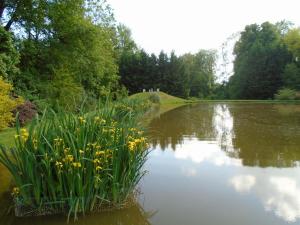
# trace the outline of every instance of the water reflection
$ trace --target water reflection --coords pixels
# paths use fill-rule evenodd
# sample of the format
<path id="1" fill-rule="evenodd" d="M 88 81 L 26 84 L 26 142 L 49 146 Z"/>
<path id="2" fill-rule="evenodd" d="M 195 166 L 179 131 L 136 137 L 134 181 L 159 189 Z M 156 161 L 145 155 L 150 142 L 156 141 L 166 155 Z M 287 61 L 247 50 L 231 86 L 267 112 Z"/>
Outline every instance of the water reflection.
<path id="1" fill-rule="evenodd" d="M 264 206 L 265 210 L 270 211 L 274 211 L 277 216 L 289 222 L 296 222 L 300 217 L 300 188 L 299 175 L 292 172 L 294 171 L 285 171 L 284 175 L 277 175 L 282 173 L 282 171 L 270 170 L 272 171 L 257 171 L 250 175 L 239 175 L 232 177 L 229 181 L 230 185 L 239 193 L 247 193 L 250 191 L 254 192 L 261 200 Z"/>
<path id="2" fill-rule="evenodd" d="M 300 113 L 298 113 L 300 106 L 292 106 L 269 105 L 259 104 L 255 105 L 237 104 L 198 104 L 200 105 L 187 106 L 181 107 L 168 112 L 153 120 L 150 126 L 151 128 L 152 145 L 156 148 L 158 146 L 163 150 L 171 146 L 174 151 L 183 143 L 184 138 L 197 138 L 198 141 L 209 141 L 213 143 L 218 143 L 218 147 L 232 158 L 241 159 L 243 165 L 265 167 L 293 167 L 299 165 L 300 155 L 299 147 L 300 145 Z M 286 113 L 282 113 L 284 107 Z M 200 154 L 196 151 L 197 156 Z M 207 148 L 211 148 L 208 144 Z"/>
<path id="3" fill-rule="evenodd" d="M 180 159 L 187 159 L 192 161 L 196 163 L 209 162 L 215 165 L 216 166 L 241 166 L 242 164 L 241 160 L 240 159 L 232 158 L 228 157 L 225 152 L 220 151 L 220 147 L 213 142 L 205 141 L 200 142 L 196 139 L 191 139 L 184 144 L 185 145 L 178 146 L 174 154 L 175 158 Z"/>
<path id="4" fill-rule="evenodd" d="M 206 195 L 210 194 L 215 195 L 219 192 L 223 192 L 222 196 L 231 196 L 230 203 L 233 211 L 238 211 L 242 208 L 250 207 L 256 210 L 254 216 L 258 216 L 262 224 L 287 224 L 283 222 L 300 222 L 300 216 L 300 157 L 300 105 L 230 104 L 200 104 L 198 105 L 181 107 L 166 113 L 153 120 L 151 126 L 152 145 L 157 150 L 153 154 L 157 156 L 154 160 L 158 161 L 156 167 L 163 168 L 159 163 L 159 159 L 165 166 L 167 162 L 172 161 L 171 170 L 176 170 L 176 164 L 180 169 L 181 176 L 178 175 L 178 183 L 174 181 L 175 187 L 183 179 L 192 179 L 191 185 L 197 186 L 199 190 L 204 189 L 208 183 L 213 190 L 198 193 Z M 242 197 L 233 196 L 229 190 L 222 188 L 227 185 Z M 219 202 L 212 207 L 217 211 L 218 205 L 228 207 L 226 203 Z M 223 224 L 235 224 L 236 218 L 230 222 L 223 221 Z M 265 215 L 258 211 L 261 205 L 266 213 Z M 175 176 L 176 172 L 168 172 L 166 176 Z M 248 224 L 247 216 L 243 215 L 245 219 L 242 224 Z M 194 207 L 202 207 L 204 203 L 199 203 Z M 219 213 L 215 215 L 221 217 Z M 276 220 L 273 216 L 281 220 Z M 194 195 L 199 194 L 195 191 Z"/>
<path id="5" fill-rule="evenodd" d="M 118 210 L 110 212 L 104 212 L 100 213 L 90 214 L 84 217 L 79 218 L 76 222 L 72 221 L 68 224 L 85 225 L 151 225 L 150 218 L 156 213 L 150 212 L 145 212 L 141 206 L 138 204 L 130 208 L 122 210 Z M 6 216 L 2 217 L 1 224 L 10 225 L 38 225 L 42 224 L 47 225 L 63 225 L 67 224 L 65 216 L 36 217 L 22 218 L 16 218 L 12 215 L 10 216 Z"/>
<path id="6" fill-rule="evenodd" d="M 143 196 L 138 205 L 126 210 L 89 215 L 79 220 L 76 224 L 99 225 L 103 224 L 134 225 L 194 225 L 198 224 L 217 225 L 251 225 L 255 224 L 272 225 L 285 225 L 291 222 L 300 224 L 300 105 L 238 104 L 199 104 L 185 106 L 174 109 L 162 114 L 151 121 L 150 126 L 151 141 L 153 149 L 145 166 L 149 172 L 140 183 Z M 0 224 L 8 225 L 45 224 L 54 225 L 65 224 L 65 217 L 49 217 L 17 219 L 12 216 L 1 216 Z M 0 205 L 8 205 L 8 198 L 4 194 L 0 200 Z M 6 180 L 6 174 L 0 167 L 0 179 Z M 8 188 L 9 182 L 5 184 L 0 180 L 0 187 Z M 151 213 L 154 208 L 158 213 Z"/>

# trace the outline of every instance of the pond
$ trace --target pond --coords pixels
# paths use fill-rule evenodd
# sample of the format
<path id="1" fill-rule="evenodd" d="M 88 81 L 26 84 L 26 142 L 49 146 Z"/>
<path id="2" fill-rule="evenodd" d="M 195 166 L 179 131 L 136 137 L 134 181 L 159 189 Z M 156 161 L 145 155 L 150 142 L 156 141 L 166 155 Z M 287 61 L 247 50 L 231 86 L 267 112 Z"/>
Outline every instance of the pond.
<path id="1" fill-rule="evenodd" d="M 156 116 L 149 125 L 152 146 L 152 150 L 145 166 L 148 172 L 140 184 L 141 193 L 138 205 L 125 210 L 88 215 L 76 222 L 76 224 L 96 225 L 142 225 L 146 224 L 157 225 L 251 225 L 255 224 L 268 225 L 300 224 L 300 105 L 292 105 L 241 103 L 210 103 L 182 106 Z M 18 219 L 8 215 L 3 215 L 0 219 L 0 225 L 22 225 L 47 224 L 51 225 L 66 224 L 66 218 L 57 216 L 47 217 Z M 8 204 L 7 196 L 0 193 L 0 206 L 2 213 Z M 0 173 L 0 179 L 5 180 L 5 172 Z"/>

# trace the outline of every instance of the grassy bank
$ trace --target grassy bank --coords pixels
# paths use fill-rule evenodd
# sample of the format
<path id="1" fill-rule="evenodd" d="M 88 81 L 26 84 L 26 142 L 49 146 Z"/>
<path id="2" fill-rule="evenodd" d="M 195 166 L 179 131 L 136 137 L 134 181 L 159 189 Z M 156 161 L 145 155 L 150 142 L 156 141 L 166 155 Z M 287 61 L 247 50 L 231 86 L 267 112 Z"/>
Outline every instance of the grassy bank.
<path id="1" fill-rule="evenodd" d="M 2 131 L 0 131 L 0 144 L 6 146 L 10 147 L 14 146 L 14 136 L 16 133 L 16 132 L 15 128 L 8 128 Z"/>
<path id="2" fill-rule="evenodd" d="M 193 102 L 182 98 L 181 98 L 169 95 L 163 92 L 154 92 L 152 93 L 146 92 L 142 93 L 139 93 L 131 95 L 129 98 L 134 99 L 140 99 L 144 100 L 149 99 L 149 98 L 152 94 L 156 94 L 158 95 L 160 99 L 160 103 L 161 105 L 172 104 L 183 104 Z"/>

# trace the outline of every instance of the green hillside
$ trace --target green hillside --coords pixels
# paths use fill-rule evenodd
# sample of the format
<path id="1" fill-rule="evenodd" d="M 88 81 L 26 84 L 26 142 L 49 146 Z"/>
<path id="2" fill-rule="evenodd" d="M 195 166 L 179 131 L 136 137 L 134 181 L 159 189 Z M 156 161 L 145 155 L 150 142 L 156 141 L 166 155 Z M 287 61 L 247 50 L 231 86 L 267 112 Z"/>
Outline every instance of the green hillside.
<path id="1" fill-rule="evenodd" d="M 177 97 L 169 95 L 163 92 L 153 92 L 159 95 L 161 104 L 181 104 L 190 102 L 190 101 Z M 143 93 L 137 93 L 130 96 L 130 98 L 140 98 L 145 99 L 149 98 L 150 95 L 154 93 L 145 92 Z"/>

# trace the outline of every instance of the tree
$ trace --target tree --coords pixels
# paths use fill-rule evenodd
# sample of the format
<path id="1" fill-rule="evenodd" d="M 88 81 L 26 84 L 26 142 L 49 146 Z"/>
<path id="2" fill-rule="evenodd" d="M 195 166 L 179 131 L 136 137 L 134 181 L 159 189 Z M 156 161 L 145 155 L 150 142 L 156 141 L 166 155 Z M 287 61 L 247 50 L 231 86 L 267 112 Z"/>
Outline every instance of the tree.
<path id="1" fill-rule="evenodd" d="M 0 51 L 0 73 L 4 78 L 12 80 L 16 75 L 19 71 L 17 67 L 17 65 L 19 61 L 19 55 L 13 43 L 13 41 L 10 33 L 6 31 L 3 27 L 0 27 L 0 44 L 1 42 Z"/>
<path id="2" fill-rule="evenodd" d="M 196 55 L 188 54 L 182 56 L 185 67 L 186 72 L 185 73 L 185 79 L 189 82 L 188 89 L 190 96 L 202 98 L 208 98 L 212 93 L 214 83 L 215 79 L 215 73 L 216 53 L 215 51 L 207 50 L 200 50 Z"/>
<path id="3" fill-rule="evenodd" d="M 239 41 L 235 44 L 234 53 L 236 57 L 234 63 L 234 75 L 230 78 L 229 85 L 229 89 L 231 98 L 254 99 L 264 99 L 273 98 L 274 95 L 283 84 L 283 73 L 285 66 L 291 57 L 287 50 L 287 49 L 282 40 L 278 30 L 273 24 L 267 22 L 260 25 L 254 24 L 246 26 L 245 30 L 241 34 Z"/>
<path id="4" fill-rule="evenodd" d="M 56 1 L 48 0 L 38 0 L 34 1 L 30 0 L 8 0 L 0 3 L 1 12 L 0 17 L 3 28 L 9 30 L 14 34 L 20 55 L 19 74 L 11 78 L 17 91 L 31 100 L 35 100 L 39 98 L 48 98 L 52 96 L 48 94 L 45 88 L 48 84 L 61 83 L 62 80 L 72 80 L 78 88 L 83 89 L 85 94 L 92 98 L 100 98 L 112 91 L 118 86 L 118 72 L 116 47 L 114 41 L 116 38 L 115 27 L 115 22 L 109 6 L 105 0 L 60 0 Z M 63 73 L 60 76 L 57 71 L 68 71 Z"/>

